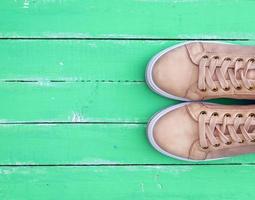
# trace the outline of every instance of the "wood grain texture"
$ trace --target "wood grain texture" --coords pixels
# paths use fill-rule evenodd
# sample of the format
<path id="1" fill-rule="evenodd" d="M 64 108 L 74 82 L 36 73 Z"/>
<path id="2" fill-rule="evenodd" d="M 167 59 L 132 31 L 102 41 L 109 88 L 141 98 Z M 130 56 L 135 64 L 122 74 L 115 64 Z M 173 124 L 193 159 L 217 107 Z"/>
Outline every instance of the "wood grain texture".
<path id="1" fill-rule="evenodd" d="M 39 81 L 44 80 L 79 81 L 92 81 L 107 82 L 144 81 L 146 65 L 152 56 L 159 51 L 170 46 L 179 43 L 176 41 L 140 41 L 120 40 L 116 41 L 106 40 L 0 40 L 0 65 L 1 71 L 0 76 L 0 80 L 12 80 Z"/>
<path id="2" fill-rule="evenodd" d="M 108 82 L 121 82 L 144 81 L 146 65 L 153 55 L 161 50 L 185 41 L 142 41 L 120 40 L 116 41 L 110 40 L 0 40 L 0 67 L 1 71 L 0 76 L 0 81 L 13 81 L 17 80 L 30 81 L 47 81 L 51 80 L 64 81 Z M 255 41 L 226 41 L 235 44 L 250 45 L 254 45 Z"/>
<path id="3" fill-rule="evenodd" d="M 234 157 L 229 159 L 195 164 L 169 158 L 160 154 L 151 147 L 146 138 L 146 123 L 154 113 L 170 105 L 175 105 L 178 101 L 163 98 L 149 90 L 145 83 L 144 74 L 147 62 L 158 51 L 189 39 L 226 39 L 231 43 L 255 45 L 255 33 L 253 12 L 255 7 L 255 1 L 245 0 L 132 0 L 19 0 L 12 1 L 2 0 L 0 8 L 0 200 L 85 200 L 119 200 L 172 199 L 177 200 L 202 199 L 247 200 L 254 199 L 255 154 Z M 237 101 L 216 100 L 216 102 L 236 104 Z"/>
<path id="4" fill-rule="evenodd" d="M 136 123 L 146 123 L 153 113 L 169 105 L 177 104 L 177 101 L 164 98 L 154 93 L 147 87 L 145 83 L 87 83 L 80 82 L 62 83 L 43 82 L 21 83 L 8 83 L 4 82 L 0 84 L 0 94 L 1 104 L 0 121 L 1 123 L 30 122 L 120 122 L 125 123 L 129 122 Z"/>
<path id="5" fill-rule="evenodd" d="M 147 140 L 146 131 L 146 125 L 124 124 L 61 124 L 51 125 L 47 124 L 33 125 L 20 125 L 0 125 L 0 165 L 96 165 L 114 165 L 118 164 L 122 165 L 137 164 L 141 165 L 146 164 L 200 164 L 198 163 L 192 163 L 181 161 L 167 157 L 154 150 Z M 207 163 L 212 164 L 229 164 L 254 163 L 255 155 L 251 154 Z"/>
<path id="6" fill-rule="evenodd" d="M 137 166 L 117 167 L 113 166 L 111 167 L 52 167 L 10 168 L 8 167 L 0 168 L 0 199 L 28 200 L 45 200 L 43 199 L 53 200 L 61 198 L 63 200 L 82 200 L 86 199 L 95 200 L 99 200 L 103 199 L 110 200 L 117 200 L 144 199 L 148 200 L 161 199 L 167 200 L 172 199 L 183 200 L 196 198 L 201 199 L 213 200 L 217 199 L 234 200 L 250 200 L 255 198 L 254 191 L 255 166 L 158 166 Z"/>
<path id="7" fill-rule="evenodd" d="M 243 1 L 239 0 L 227 0 L 223 1 L 219 0 L 207 0 L 201 1 L 193 0 L 189 1 L 177 0 L 110 0 L 106 1 L 96 0 L 70 0 L 58 1 L 36 0 L 32 1 L 26 0 L 22 0 L 10 1 L 6 0 L 1 3 L 0 10 L 1 15 L 0 22 L 0 37 L 7 38 L 31 37 L 56 38 L 64 37 L 65 38 L 160 38 L 225 38 L 254 39 L 255 35 L 253 26 L 255 19 L 251 14 L 255 7 L 255 2 L 247 0 Z"/>
<path id="8" fill-rule="evenodd" d="M 50 122 L 68 122 L 72 123 L 81 122 L 94 123 L 92 122 L 103 123 L 147 123 L 149 119 L 154 113 L 179 102 L 179 101 L 165 98 L 151 91 L 144 82 L 69 82 L 56 82 L 41 81 L 37 82 L 2 82 L 0 85 L 0 96 L 1 102 L 0 123 L 31 123 L 35 122 L 39 123 Z M 235 103 L 246 104 L 242 101 L 224 100 L 213 101 L 219 103 L 224 103 L 228 104 Z"/>

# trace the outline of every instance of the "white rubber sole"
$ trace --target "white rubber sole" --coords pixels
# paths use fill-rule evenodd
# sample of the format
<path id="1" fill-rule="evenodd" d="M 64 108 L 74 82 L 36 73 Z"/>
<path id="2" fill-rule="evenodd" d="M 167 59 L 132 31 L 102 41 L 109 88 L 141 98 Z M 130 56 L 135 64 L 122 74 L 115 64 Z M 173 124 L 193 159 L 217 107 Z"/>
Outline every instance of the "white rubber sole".
<path id="1" fill-rule="evenodd" d="M 155 82 L 154 82 L 152 77 L 152 73 L 154 66 L 154 65 L 160 57 L 172 50 L 184 45 L 197 42 L 204 43 L 215 43 L 224 44 L 228 44 L 230 43 L 211 41 L 191 41 L 187 42 L 184 42 L 170 47 L 161 51 L 153 57 L 152 58 L 149 62 L 146 70 L 145 77 L 147 84 L 154 92 L 158 93 L 158 94 L 171 99 L 174 99 L 182 101 L 190 101 L 190 99 L 185 98 L 176 96 L 166 92 L 159 88 Z"/>
<path id="2" fill-rule="evenodd" d="M 189 104 L 193 102 L 185 102 L 167 108 L 155 114 L 150 120 L 147 127 L 147 137 L 150 143 L 156 150 L 165 155 L 169 157 L 174 158 L 179 160 L 197 162 L 201 162 L 208 161 L 219 160 L 229 158 L 227 157 L 218 158 L 214 159 L 198 160 L 194 160 L 181 157 L 171 154 L 160 147 L 156 142 L 154 138 L 153 133 L 154 127 L 157 122 L 161 117 L 170 112 L 174 110 Z"/>

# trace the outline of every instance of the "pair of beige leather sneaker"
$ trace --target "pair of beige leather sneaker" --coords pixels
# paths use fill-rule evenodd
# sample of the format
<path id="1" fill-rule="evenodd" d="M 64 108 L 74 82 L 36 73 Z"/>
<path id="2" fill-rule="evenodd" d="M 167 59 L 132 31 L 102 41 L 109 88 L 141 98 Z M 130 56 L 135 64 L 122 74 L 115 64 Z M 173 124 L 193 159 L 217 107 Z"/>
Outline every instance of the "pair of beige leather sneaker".
<path id="1" fill-rule="evenodd" d="M 225 158 L 231 156 L 255 152 L 255 105 L 244 106 L 236 105 L 231 106 L 198 102 L 205 99 L 220 98 L 255 99 L 255 47 L 249 46 L 242 46 L 216 42 L 198 42 L 194 41 L 180 44 L 164 50 L 152 58 L 148 65 L 146 73 L 146 77 L 149 87 L 157 93 L 166 97 L 187 102 L 167 108 L 153 116 L 148 125 L 147 132 L 150 143 L 160 152 L 168 156 L 183 160 L 193 161 L 212 160 Z"/>

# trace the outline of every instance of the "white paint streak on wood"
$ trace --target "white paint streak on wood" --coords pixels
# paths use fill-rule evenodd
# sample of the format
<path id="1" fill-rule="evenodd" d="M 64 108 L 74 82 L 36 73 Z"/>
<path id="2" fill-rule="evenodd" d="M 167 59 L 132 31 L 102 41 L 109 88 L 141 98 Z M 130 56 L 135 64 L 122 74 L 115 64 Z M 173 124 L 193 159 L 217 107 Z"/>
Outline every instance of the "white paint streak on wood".
<path id="1" fill-rule="evenodd" d="M 79 162 L 79 164 L 83 164 L 84 163 L 92 165 L 95 164 L 112 164 L 112 165 L 116 164 L 120 164 L 120 162 L 118 161 L 114 161 L 102 159 L 88 158 L 87 158 L 83 161 Z M 92 161 L 89 161 L 90 160 Z"/>
<path id="2" fill-rule="evenodd" d="M 92 47 L 93 48 L 97 48 L 97 44 L 94 42 L 90 42 L 89 44 L 88 42 L 88 46 Z"/>
<path id="3" fill-rule="evenodd" d="M 141 182 L 140 187 L 142 192 L 144 192 L 144 184 L 142 183 Z"/>
<path id="4" fill-rule="evenodd" d="M 13 170 L 5 169 L 0 169 L 0 174 L 2 175 L 6 175 L 14 173 L 13 172 Z"/>
<path id="5" fill-rule="evenodd" d="M 23 7 L 24 8 L 26 9 L 29 8 L 29 0 L 24 0 Z"/>
<path id="6" fill-rule="evenodd" d="M 177 175 L 181 173 L 191 172 L 190 171 L 192 170 L 192 166 L 177 166 L 179 167 L 173 166 L 145 166 L 144 169 L 151 171 L 151 170 L 155 170 L 160 173 L 163 172 L 168 172 L 172 174 Z"/>
<path id="7" fill-rule="evenodd" d="M 135 0 L 138 2 L 144 2 L 159 3 L 191 3 L 200 2 L 200 0 Z"/>
<path id="8" fill-rule="evenodd" d="M 159 182 L 157 185 L 159 189 L 162 189 L 162 186 Z"/>
<path id="9" fill-rule="evenodd" d="M 86 121 L 80 113 L 74 112 L 73 112 L 72 116 L 72 120 L 71 118 L 72 122 L 85 122 Z"/>
<path id="10" fill-rule="evenodd" d="M 157 185 L 158 188 L 161 189 L 163 188 L 161 182 L 160 184 L 159 179 L 160 175 L 158 174 L 156 174 L 155 177 L 155 181 Z"/>

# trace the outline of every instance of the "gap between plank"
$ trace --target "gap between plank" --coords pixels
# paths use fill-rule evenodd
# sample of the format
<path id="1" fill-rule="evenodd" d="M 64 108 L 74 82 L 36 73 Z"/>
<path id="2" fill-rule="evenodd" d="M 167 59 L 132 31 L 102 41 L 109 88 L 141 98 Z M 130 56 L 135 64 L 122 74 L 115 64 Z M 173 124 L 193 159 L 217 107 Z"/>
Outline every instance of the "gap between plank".
<path id="1" fill-rule="evenodd" d="M 103 80 L 105 79 L 99 80 L 26 80 L 21 79 L 15 80 L 1 79 L 0 82 L 15 83 L 37 83 L 44 82 L 61 83 L 72 83 L 76 82 L 93 83 L 125 83 L 145 83 L 145 80 Z"/>
<path id="2" fill-rule="evenodd" d="M 0 167 L 135 167 L 139 166 L 144 167 L 151 167 L 170 166 L 168 167 L 175 166 L 181 166 L 179 167 L 188 166 L 255 166 L 255 163 L 213 163 L 215 164 L 207 163 L 197 163 L 199 164 L 194 163 L 190 163 L 188 164 L 26 164 L 8 165 L 0 165 Z"/>
<path id="3" fill-rule="evenodd" d="M 0 122 L 0 125 L 52 125 L 65 124 L 69 124 L 73 125 L 80 124 L 88 125 L 92 124 L 96 124 L 101 125 L 99 124 L 106 125 L 104 124 L 115 125 L 122 125 L 120 124 L 127 125 L 145 125 L 148 123 L 146 122 L 100 122 L 72 122 L 54 121 L 43 121 L 41 122 Z"/>
<path id="4" fill-rule="evenodd" d="M 14 38 L 8 37 L 0 37 L 0 40 L 129 40 L 154 41 L 173 41 L 171 40 L 178 41 L 185 41 L 183 40 L 190 41 L 194 40 L 201 41 L 247 41 L 252 40 L 254 39 L 250 39 L 232 38 L 227 38 L 229 39 L 223 38 L 217 38 L 219 39 L 211 38 L 207 38 L 203 39 L 199 38 L 127 38 L 107 38 L 83 37 L 49 37 L 45 38 L 41 37 L 18 37 Z"/>

